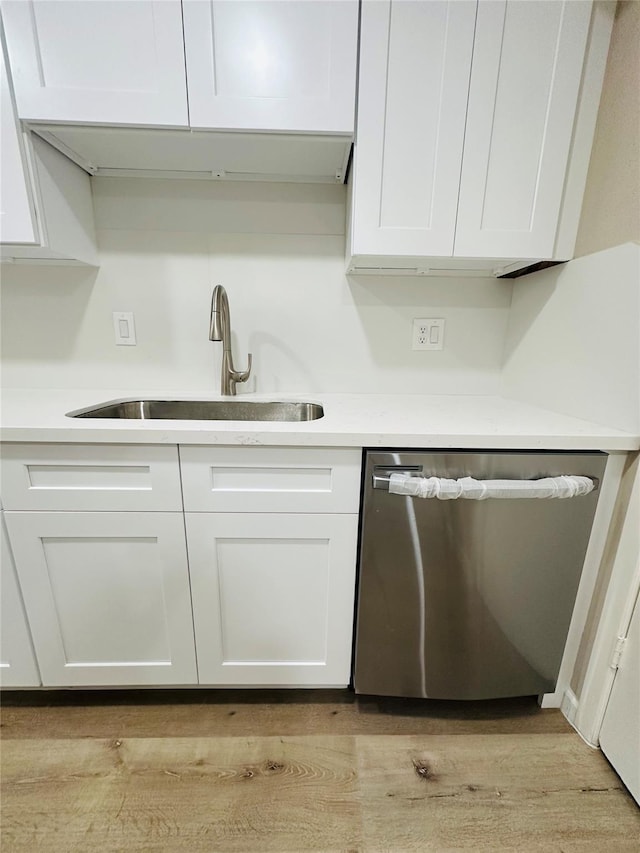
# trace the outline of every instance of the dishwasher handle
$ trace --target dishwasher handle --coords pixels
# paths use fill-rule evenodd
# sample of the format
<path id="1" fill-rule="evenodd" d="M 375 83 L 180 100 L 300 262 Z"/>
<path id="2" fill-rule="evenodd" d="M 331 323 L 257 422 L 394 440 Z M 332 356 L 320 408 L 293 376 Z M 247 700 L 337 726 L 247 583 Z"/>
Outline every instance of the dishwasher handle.
<path id="1" fill-rule="evenodd" d="M 392 470 L 387 473 L 373 474 L 373 488 L 385 490 L 392 494 L 423 498 L 436 498 L 442 500 L 469 499 L 473 500 L 496 499 L 548 499 L 553 498 L 566 499 L 588 494 L 597 489 L 599 485 L 597 478 L 574 475 L 564 475 L 530 480 L 518 479 L 479 480 L 471 477 L 466 477 L 457 479 L 417 476 L 408 470 Z"/>
<path id="2" fill-rule="evenodd" d="M 400 474 L 411 477 L 423 474 L 423 466 L 417 465 L 407 465 L 405 466 L 374 466 L 372 478 L 372 485 L 374 489 L 389 491 L 390 477 L 391 474 Z"/>

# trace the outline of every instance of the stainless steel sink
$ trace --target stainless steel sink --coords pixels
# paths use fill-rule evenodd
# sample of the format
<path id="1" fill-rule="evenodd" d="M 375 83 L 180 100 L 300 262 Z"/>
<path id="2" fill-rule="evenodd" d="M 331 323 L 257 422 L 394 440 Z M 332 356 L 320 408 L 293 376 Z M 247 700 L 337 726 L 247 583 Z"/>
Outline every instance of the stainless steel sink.
<path id="1" fill-rule="evenodd" d="M 153 420 L 157 419 L 176 420 L 270 421 L 290 422 L 309 421 L 324 417 L 323 407 L 319 404 L 307 402 L 250 401 L 238 400 L 195 401 L 177 400 L 126 400 L 111 402 L 70 412 L 67 417 L 82 418 Z"/>

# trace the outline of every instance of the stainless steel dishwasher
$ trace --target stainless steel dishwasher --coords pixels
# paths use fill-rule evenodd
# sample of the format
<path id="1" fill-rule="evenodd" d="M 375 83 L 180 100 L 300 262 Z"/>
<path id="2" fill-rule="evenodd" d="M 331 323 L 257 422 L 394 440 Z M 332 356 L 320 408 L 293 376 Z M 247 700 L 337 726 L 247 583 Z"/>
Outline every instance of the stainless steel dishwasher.
<path id="1" fill-rule="evenodd" d="M 476 699 L 539 694 L 553 692 L 560 666 L 606 462 L 605 453 L 433 451 L 367 451 L 365 458 L 354 676 L 356 693 L 446 699 Z M 388 492 L 393 473 L 460 481 L 463 477 L 482 481 L 509 480 L 519 496 L 473 500 L 412 497 Z M 564 499 L 532 498 L 525 495 L 533 480 L 569 475 L 589 478 L 590 493 Z M 516 489 L 522 482 L 525 496 Z"/>

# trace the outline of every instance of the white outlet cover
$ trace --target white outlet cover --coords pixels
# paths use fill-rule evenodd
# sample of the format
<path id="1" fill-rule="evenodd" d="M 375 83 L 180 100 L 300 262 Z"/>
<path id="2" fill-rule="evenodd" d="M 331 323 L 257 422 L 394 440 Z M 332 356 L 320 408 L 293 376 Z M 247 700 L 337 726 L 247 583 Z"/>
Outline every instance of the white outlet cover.
<path id="1" fill-rule="evenodd" d="M 442 350 L 444 347 L 444 338 L 445 320 L 442 318 L 417 318 L 413 320 L 412 337 L 412 350 Z"/>
<path id="2" fill-rule="evenodd" d="M 134 314 L 131 312 L 113 312 L 113 321 L 116 345 L 136 346 L 136 338 Z"/>

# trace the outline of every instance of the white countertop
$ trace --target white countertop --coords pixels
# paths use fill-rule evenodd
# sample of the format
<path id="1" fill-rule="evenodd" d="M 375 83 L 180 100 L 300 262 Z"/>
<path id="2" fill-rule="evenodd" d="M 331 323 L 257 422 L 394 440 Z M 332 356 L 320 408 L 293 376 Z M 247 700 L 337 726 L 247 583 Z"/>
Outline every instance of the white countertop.
<path id="1" fill-rule="evenodd" d="M 120 399 L 221 399 L 217 397 L 187 397 L 183 394 L 155 393 L 133 395 L 121 389 L 86 390 L 54 389 L 4 389 L 2 393 L 0 439 L 6 442 L 49 442 L 252 445 L 400 447 L 580 450 L 635 450 L 640 448 L 640 436 L 495 396 L 459 396 L 277 393 L 242 395 L 246 400 L 304 400 L 323 404 L 325 416 L 315 421 L 297 423 L 263 422 L 74 419 L 64 416 L 67 412 Z"/>

